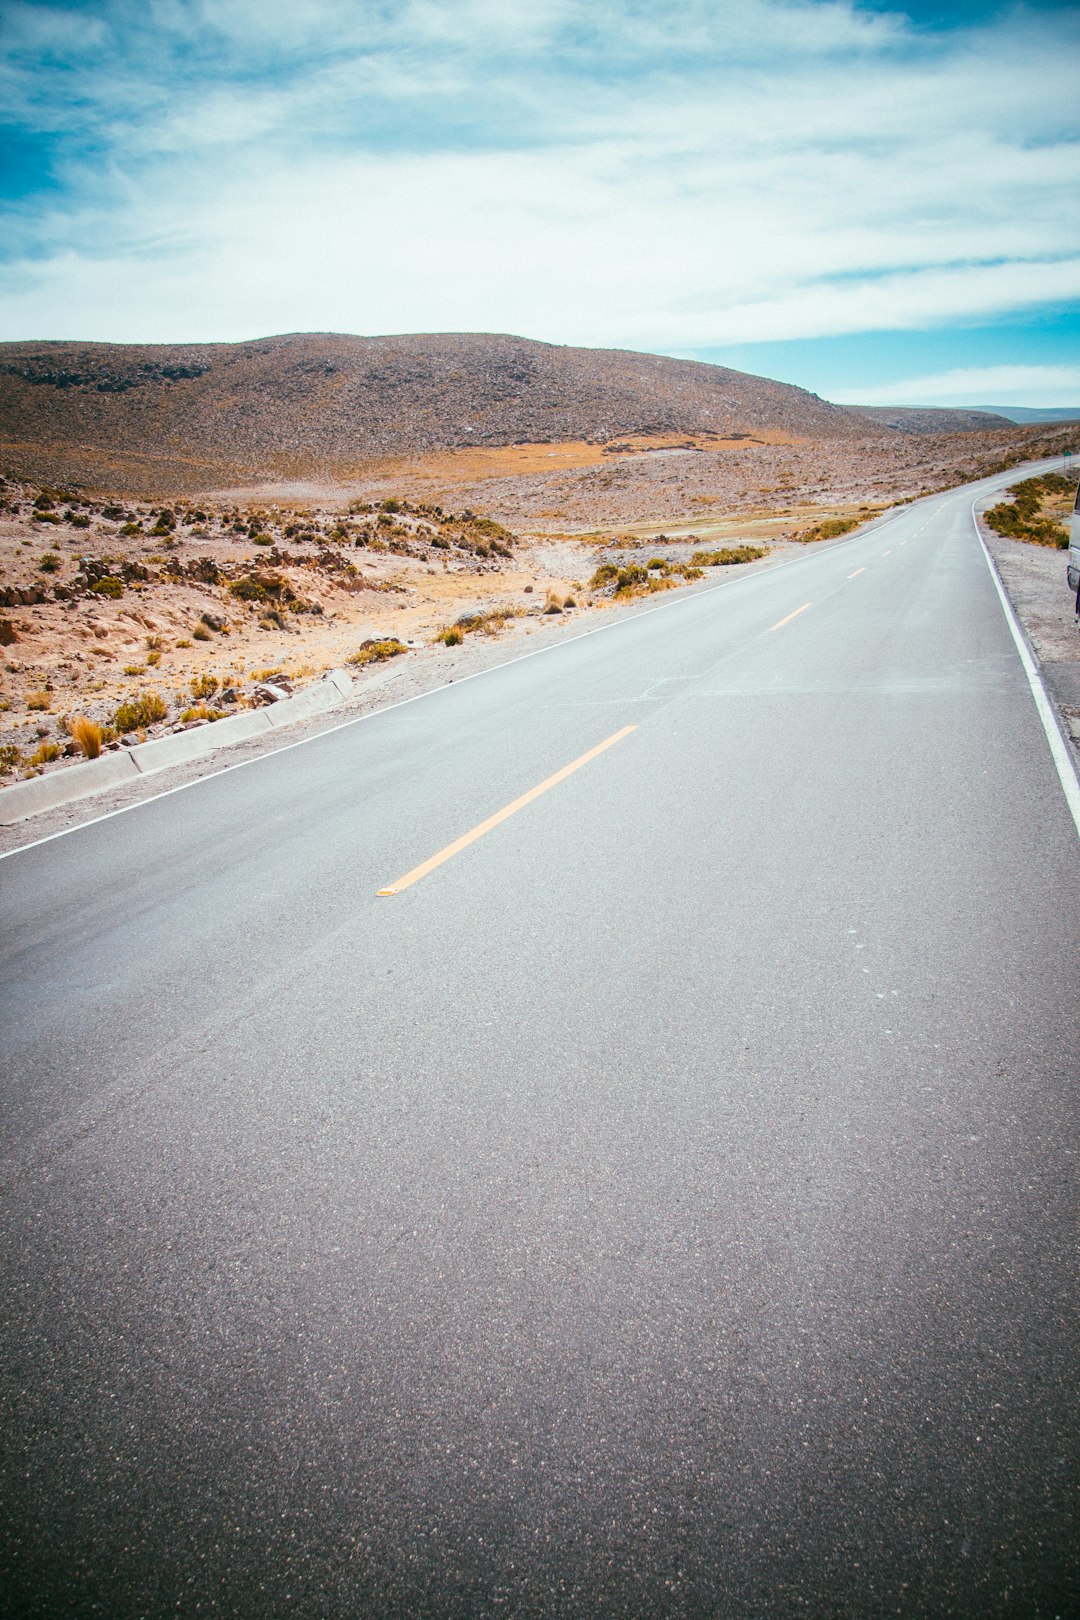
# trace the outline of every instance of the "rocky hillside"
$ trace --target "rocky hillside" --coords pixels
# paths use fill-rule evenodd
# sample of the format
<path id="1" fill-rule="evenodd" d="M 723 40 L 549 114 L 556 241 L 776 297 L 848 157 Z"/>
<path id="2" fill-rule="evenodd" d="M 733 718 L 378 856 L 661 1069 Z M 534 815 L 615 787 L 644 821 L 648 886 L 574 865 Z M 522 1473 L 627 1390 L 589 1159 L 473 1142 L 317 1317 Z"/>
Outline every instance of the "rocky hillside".
<path id="1" fill-rule="evenodd" d="M 968 432 L 984 432 L 1009 426 L 1009 419 L 991 411 L 974 409 L 859 406 L 845 406 L 846 411 L 862 417 L 879 427 L 912 434 L 934 434 Z"/>
<path id="2" fill-rule="evenodd" d="M 16 472 L 127 490 L 199 490 L 240 478 L 325 476 L 346 473 L 377 459 L 471 446 L 576 440 L 607 441 L 620 435 L 675 431 L 752 435 L 763 431 L 816 440 L 849 440 L 876 431 L 868 421 L 800 389 L 718 366 L 629 352 L 561 347 L 503 335 L 465 334 L 376 337 L 298 334 L 240 343 L 147 346 L 27 341 L 0 345 L 0 457 Z"/>

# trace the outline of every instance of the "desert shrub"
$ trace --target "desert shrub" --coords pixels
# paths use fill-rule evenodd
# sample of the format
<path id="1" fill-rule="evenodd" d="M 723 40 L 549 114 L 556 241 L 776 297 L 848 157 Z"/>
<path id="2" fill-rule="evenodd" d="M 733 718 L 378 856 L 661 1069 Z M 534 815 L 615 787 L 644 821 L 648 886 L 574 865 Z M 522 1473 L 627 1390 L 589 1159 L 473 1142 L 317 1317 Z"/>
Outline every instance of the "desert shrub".
<path id="1" fill-rule="evenodd" d="M 113 724 L 118 732 L 130 732 L 148 726 L 165 718 L 167 710 L 164 699 L 156 692 L 145 692 L 121 703 L 117 708 L 113 717 Z"/>
<path id="2" fill-rule="evenodd" d="M 224 717 L 224 712 L 201 702 L 184 710 L 180 716 L 181 722 L 186 724 L 195 721 L 215 721 Z"/>
<path id="3" fill-rule="evenodd" d="M 0 771 L 7 772 L 18 769 L 23 757 L 20 749 L 14 745 L 0 745 Z"/>
<path id="4" fill-rule="evenodd" d="M 61 522 L 59 515 L 52 511 L 44 510 L 36 510 L 31 513 L 31 517 L 34 522 L 57 525 Z"/>
<path id="5" fill-rule="evenodd" d="M 837 538 L 860 526 L 864 519 L 858 517 L 827 519 L 821 523 L 795 536 L 796 540 L 805 544 Z"/>
<path id="6" fill-rule="evenodd" d="M 146 657 L 146 665 L 152 667 L 157 667 L 161 661 L 161 651 L 154 650 L 148 653 Z"/>
<path id="7" fill-rule="evenodd" d="M 85 514 L 74 514 L 69 512 L 65 514 L 66 520 L 70 526 L 79 529 L 89 529 L 90 525 L 90 517 Z"/>
<path id="8" fill-rule="evenodd" d="M 106 575 L 90 587 L 91 593 L 105 598 L 117 599 L 123 595 L 124 587 L 122 581 L 114 576 Z"/>
<path id="9" fill-rule="evenodd" d="M 145 640 L 145 644 L 149 652 L 160 652 L 163 647 L 163 641 L 161 637 L 157 635 L 148 635 Z"/>
<path id="10" fill-rule="evenodd" d="M 464 632 L 455 624 L 444 629 L 436 635 L 435 640 L 449 646 L 461 645 L 464 639 Z"/>
<path id="11" fill-rule="evenodd" d="M 187 649 L 192 647 L 192 641 L 188 638 L 180 638 L 175 643 L 175 647 L 178 649 Z"/>
<path id="12" fill-rule="evenodd" d="M 564 609 L 564 599 L 561 594 L 549 589 L 547 593 L 543 611 L 545 615 L 554 615 L 561 614 Z"/>
<path id="13" fill-rule="evenodd" d="M 218 691 L 220 684 L 219 678 L 206 672 L 193 677 L 190 683 L 191 696 L 198 701 L 212 696 Z"/>
<path id="14" fill-rule="evenodd" d="M 211 633 L 207 627 L 200 622 L 195 625 L 191 633 L 194 640 L 205 642 L 211 640 Z"/>
<path id="15" fill-rule="evenodd" d="M 690 560 L 691 566 L 698 567 L 712 567 L 736 565 L 757 560 L 767 555 L 767 548 L 753 545 L 740 545 L 712 550 L 698 550 L 693 553 Z"/>
<path id="16" fill-rule="evenodd" d="M 143 532 L 141 524 L 133 521 L 128 521 L 123 524 L 119 532 L 122 536 L 133 537 L 138 535 Z"/>
<path id="17" fill-rule="evenodd" d="M 29 764 L 36 767 L 52 762 L 59 758 L 62 750 L 59 745 L 49 742 L 42 742 L 30 757 Z"/>
<path id="18" fill-rule="evenodd" d="M 49 692 L 41 690 L 28 693 L 26 700 L 26 706 L 28 710 L 33 711 L 48 712 L 51 707 L 51 696 Z"/>
<path id="19" fill-rule="evenodd" d="M 99 757 L 103 743 L 103 731 L 101 726 L 86 717 L 76 717 L 68 722 L 68 731 L 72 739 L 85 757 L 91 759 Z"/>
<path id="20" fill-rule="evenodd" d="M 247 602 L 260 602 L 266 600 L 268 592 L 265 586 L 253 576 L 246 576 L 231 582 L 228 587 L 229 593 L 239 600 Z"/>
<path id="21" fill-rule="evenodd" d="M 383 661 L 405 653 L 408 649 L 397 637 L 383 640 L 368 639 L 364 641 L 356 652 L 346 660 L 350 665 L 361 666 L 374 662 Z"/>
<path id="22" fill-rule="evenodd" d="M 53 509 L 55 503 L 48 491 L 42 490 L 35 498 L 33 505 L 34 511 L 48 511 Z"/>
<path id="23" fill-rule="evenodd" d="M 141 676 L 146 670 L 146 664 L 129 664 L 124 666 L 123 672 L 125 676 L 134 677 Z"/>
<path id="24" fill-rule="evenodd" d="M 997 533 L 1029 543 L 1064 549 L 1069 545 L 1068 532 L 1060 522 L 1042 512 L 1043 499 L 1073 494 L 1073 482 L 1060 474 L 1051 473 L 1021 481 L 1007 492 L 1013 496 L 1013 502 L 1000 502 L 984 514 L 985 522 Z"/>
<path id="25" fill-rule="evenodd" d="M 43 554 L 38 563 L 39 571 L 49 574 L 59 572 L 61 565 L 61 559 L 57 553 L 49 551 Z"/>

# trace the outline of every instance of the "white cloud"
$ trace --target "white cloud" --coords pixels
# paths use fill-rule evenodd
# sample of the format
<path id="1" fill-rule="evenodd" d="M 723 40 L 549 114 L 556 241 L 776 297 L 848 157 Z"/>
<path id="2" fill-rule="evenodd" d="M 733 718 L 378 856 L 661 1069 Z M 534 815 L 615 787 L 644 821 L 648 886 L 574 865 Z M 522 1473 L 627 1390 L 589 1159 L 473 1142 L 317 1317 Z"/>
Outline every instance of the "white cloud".
<path id="1" fill-rule="evenodd" d="M 1023 407 L 1080 406 L 1080 366 L 1056 365 L 999 365 L 986 367 L 957 369 L 874 388 L 855 390 L 845 403 L 869 405 L 1014 405 Z"/>
<path id="2" fill-rule="evenodd" d="M 1068 26 L 1053 31 L 1020 10 L 984 32 L 920 38 L 903 19 L 838 5 L 749 0 L 742 6 L 555 0 L 511 7 L 488 0 L 415 0 L 403 5 L 325 1 L 300 7 L 243 0 L 156 1 L 140 10 L 132 3 L 108 9 L 112 46 L 80 34 L 68 69 L 82 88 L 70 118 L 96 131 L 94 156 L 70 155 L 60 201 L 25 206 L 7 222 L 8 262 L 0 265 L 0 335 L 131 339 L 229 338 L 278 330 L 512 330 L 555 340 L 670 349 L 918 326 L 1030 308 L 1080 296 L 1080 211 L 1075 194 L 1079 129 Z M 56 121 L 55 90 L 30 88 L 14 50 L 16 89 Z"/>

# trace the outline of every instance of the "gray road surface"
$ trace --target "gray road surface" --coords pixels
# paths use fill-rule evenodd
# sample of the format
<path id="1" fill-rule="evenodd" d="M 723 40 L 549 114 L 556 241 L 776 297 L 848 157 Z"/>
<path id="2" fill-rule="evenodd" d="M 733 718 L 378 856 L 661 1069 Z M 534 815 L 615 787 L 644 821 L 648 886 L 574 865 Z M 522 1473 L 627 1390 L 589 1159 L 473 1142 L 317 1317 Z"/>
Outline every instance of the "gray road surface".
<path id="1" fill-rule="evenodd" d="M 969 516 L 969 493 L 924 501 L 865 537 L 677 601 L 2 861 L 4 1304 L 1 1338 L 0 1602 L 12 1616 L 1064 1616 L 1080 1610 L 1077 1509 L 1077 834 Z M 636 730 L 396 898 L 376 891 L 627 725 Z"/>

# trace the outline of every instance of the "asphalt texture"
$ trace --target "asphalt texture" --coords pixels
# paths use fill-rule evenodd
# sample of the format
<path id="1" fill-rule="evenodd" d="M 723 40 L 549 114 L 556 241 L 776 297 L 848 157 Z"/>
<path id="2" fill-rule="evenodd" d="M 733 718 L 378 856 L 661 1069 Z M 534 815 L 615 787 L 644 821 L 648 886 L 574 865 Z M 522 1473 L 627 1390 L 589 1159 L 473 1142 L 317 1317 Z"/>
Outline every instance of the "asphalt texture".
<path id="1" fill-rule="evenodd" d="M 1077 834 L 970 516 L 971 490 L 924 500 L 866 536 L 654 609 L 3 860 L 3 1319 L 0 1328 L 0 1606 L 13 1616 L 1067 1616 L 1080 1612 L 1077 1411 Z M 627 725 L 637 729 L 398 896 L 376 892 Z"/>

